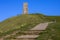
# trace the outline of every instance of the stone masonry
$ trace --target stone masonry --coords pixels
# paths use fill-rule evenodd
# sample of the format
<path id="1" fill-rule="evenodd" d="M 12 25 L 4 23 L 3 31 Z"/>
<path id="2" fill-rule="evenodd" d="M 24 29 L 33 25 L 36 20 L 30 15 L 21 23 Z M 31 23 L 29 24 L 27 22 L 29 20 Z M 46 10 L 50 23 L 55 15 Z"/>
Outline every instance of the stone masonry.
<path id="1" fill-rule="evenodd" d="M 23 14 L 28 14 L 28 3 L 25 2 L 23 5 Z"/>

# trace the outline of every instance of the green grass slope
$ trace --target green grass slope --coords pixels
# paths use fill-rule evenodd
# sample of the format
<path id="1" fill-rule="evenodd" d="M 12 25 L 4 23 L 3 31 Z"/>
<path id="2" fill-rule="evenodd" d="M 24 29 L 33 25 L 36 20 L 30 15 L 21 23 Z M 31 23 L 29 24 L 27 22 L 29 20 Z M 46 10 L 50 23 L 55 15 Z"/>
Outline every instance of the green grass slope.
<path id="1" fill-rule="evenodd" d="M 20 15 L 9 18 L 4 21 L 0 23 L 0 36 L 3 35 L 9 34 L 10 32 L 13 33 L 11 32 L 18 30 L 16 31 L 21 30 L 28 30 L 33 27 L 42 22 L 49 22 L 47 21 L 51 22 L 51 21 L 55 23 L 50 24 L 44 32 L 40 33 L 40 36 L 35 40 L 49 40 L 47 39 L 52 40 L 60 40 L 60 16 L 47 16 L 40 14 L 30 14 L 28 15 Z"/>
<path id="2" fill-rule="evenodd" d="M 60 16 L 48 16 L 45 18 L 49 20 L 50 21 L 55 20 L 57 21 L 49 25 L 47 29 L 46 28 L 45 32 L 41 33 L 40 36 L 35 40 L 60 40 Z"/>
<path id="3" fill-rule="evenodd" d="M 41 22 L 43 22 L 44 16 L 40 14 L 39 15 L 37 14 L 31 14 L 27 15 L 21 15 L 15 16 L 11 18 L 9 18 L 4 21 L 0 23 L 0 33 L 4 33 L 10 31 L 19 30 L 17 29 L 22 30 L 28 30 L 28 29 L 33 27 Z"/>

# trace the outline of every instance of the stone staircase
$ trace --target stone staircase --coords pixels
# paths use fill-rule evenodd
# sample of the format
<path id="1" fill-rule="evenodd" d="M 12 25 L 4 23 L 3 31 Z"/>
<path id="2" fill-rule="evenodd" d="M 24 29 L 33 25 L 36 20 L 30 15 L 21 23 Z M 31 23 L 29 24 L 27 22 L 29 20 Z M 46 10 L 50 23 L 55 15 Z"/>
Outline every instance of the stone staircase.
<path id="1" fill-rule="evenodd" d="M 50 22 L 46 22 L 48 23 L 41 23 L 37 25 L 33 28 L 27 31 L 22 31 L 22 35 L 16 36 L 15 39 L 11 39 L 14 40 L 36 40 L 36 39 L 39 35 L 39 33 L 44 32 L 44 29 L 45 31 L 47 27 Z"/>
<path id="2" fill-rule="evenodd" d="M 22 34 L 20 34 L 13 38 L 7 39 L 10 40 L 35 40 L 39 35 L 39 33 L 44 32 L 44 31 L 47 27 L 49 23 L 41 23 L 39 24 L 33 28 L 29 30 L 25 31 L 17 31 L 16 33 L 16 31 L 12 34 L 9 36 L 13 35 L 13 36 L 20 32 Z M 9 35 L 6 37 L 5 37 L 6 39 Z"/>

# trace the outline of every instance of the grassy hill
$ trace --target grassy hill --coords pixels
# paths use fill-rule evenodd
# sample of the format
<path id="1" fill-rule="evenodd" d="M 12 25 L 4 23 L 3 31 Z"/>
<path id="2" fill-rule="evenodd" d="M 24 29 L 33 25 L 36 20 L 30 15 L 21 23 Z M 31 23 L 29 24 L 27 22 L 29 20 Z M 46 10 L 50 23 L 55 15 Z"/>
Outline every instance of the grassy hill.
<path id="1" fill-rule="evenodd" d="M 27 30 L 28 30 L 32 28 L 38 24 L 42 22 L 46 22 L 51 21 L 55 23 L 50 24 L 47 28 L 43 33 L 40 33 L 40 36 L 35 40 L 49 40 L 47 39 L 56 40 L 60 40 L 60 16 L 47 16 L 40 14 L 30 14 L 28 15 L 19 15 L 9 18 L 4 21 L 0 23 L 0 36 L 3 35 L 9 34 L 12 33 L 12 32 L 18 30 L 16 31 L 20 30 L 24 30 L 22 31 Z"/>
<path id="2" fill-rule="evenodd" d="M 40 15 L 36 14 L 30 14 L 28 15 L 21 15 L 15 16 L 11 18 L 6 19 L 5 21 L 1 22 L 0 26 L 0 30 L 1 36 L 3 34 L 7 34 L 16 30 L 27 30 L 42 22 L 43 22 L 44 16 L 45 15 L 39 14 Z"/>

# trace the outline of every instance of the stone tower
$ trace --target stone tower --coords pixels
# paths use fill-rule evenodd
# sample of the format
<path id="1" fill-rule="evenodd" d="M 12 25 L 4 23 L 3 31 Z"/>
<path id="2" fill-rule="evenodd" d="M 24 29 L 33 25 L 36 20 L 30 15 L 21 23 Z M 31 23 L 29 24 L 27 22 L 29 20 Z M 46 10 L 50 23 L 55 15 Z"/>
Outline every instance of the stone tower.
<path id="1" fill-rule="evenodd" d="M 23 5 L 23 14 L 28 14 L 28 3 L 25 2 Z"/>

